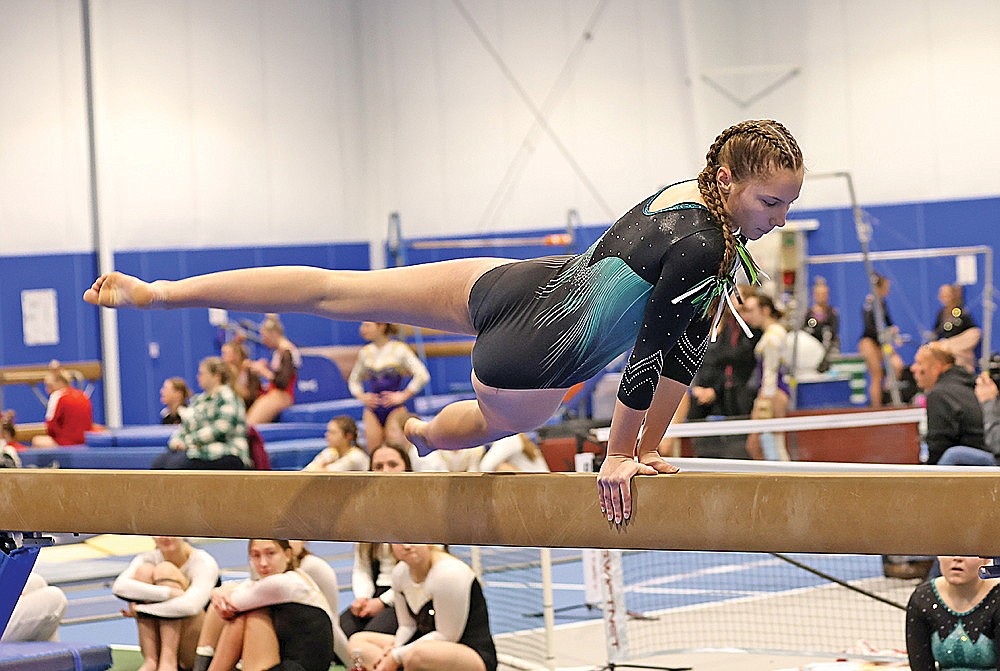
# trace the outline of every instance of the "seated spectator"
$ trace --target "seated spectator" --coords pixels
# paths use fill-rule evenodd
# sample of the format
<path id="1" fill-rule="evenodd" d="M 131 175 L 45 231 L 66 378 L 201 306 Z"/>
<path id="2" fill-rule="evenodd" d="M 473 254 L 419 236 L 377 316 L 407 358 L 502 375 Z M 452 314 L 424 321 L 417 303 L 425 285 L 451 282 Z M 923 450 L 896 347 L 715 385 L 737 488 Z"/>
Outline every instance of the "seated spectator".
<path id="1" fill-rule="evenodd" d="M 123 615 L 135 618 L 138 627 L 139 645 L 144 661 L 139 671 L 175 671 L 178 667 L 191 668 L 194 662 L 196 644 L 211 591 L 218 583 L 219 569 L 216 561 L 207 551 L 192 547 L 184 538 L 156 536 L 154 540 L 157 549 L 137 555 L 113 583 L 112 592 L 118 597 L 129 602 L 128 608 L 122 611 Z"/>
<path id="2" fill-rule="evenodd" d="M 938 343 L 931 343 L 921 347 L 917 352 L 911 369 L 917 384 L 926 393 L 927 431 L 925 438 L 928 450 L 928 463 L 944 465 L 996 465 L 992 455 L 985 450 L 983 417 L 981 408 L 974 391 L 975 381 L 973 374 L 955 364 L 954 355 Z"/>
<path id="3" fill-rule="evenodd" d="M 223 344 L 221 348 L 221 357 L 230 369 L 231 384 L 236 392 L 243 400 L 246 408 L 249 408 L 262 392 L 262 384 L 259 375 L 255 372 L 242 336 L 237 337 Z"/>
<path id="4" fill-rule="evenodd" d="M 998 647 L 1000 639 L 1000 591 L 996 580 L 981 580 L 977 570 L 988 561 L 980 557 L 942 556 L 938 559 L 943 574 L 918 586 L 909 599 L 906 611 L 906 643 L 910 670 L 917 671 L 996 669 L 1000 657 Z"/>
<path id="5" fill-rule="evenodd" d="M 836 309 L 829 305 L 829 287 L 823 278 L 818 277 L 812 287 L 812 304 L 807 312 L 803 321 L 802 330 L 815 338 L 823 345 L 824 356 L 817 369 L 820 373 L 829 369 L 830 357 L 840 354 L 839 314 Z"/>
<path id="6" fill-rule="evenodd" d="M 58 587 L 48 585 L 44 578 L 36 573 L 30 573 L 5 629 L 0 637 L 0 642 L 58 641 L 58 629 L 68 604 L 67 598 Z"/>
<path id="7" fill-rule="evenodd" d="M 883 401 L 885 368 L 884 363 L 883 345 L 889 349 L 889 358 L 892 369 L 892 374 L 898 378 L 906 366 L 892 347 L 899 344 L 899 330 L 893 323 L 888 311 L 886 300 L 891 287 L 891 282 L 887 277 L 874 273 L 875 295 L 868 295 L 863 306 L 863 332 L 858 344 L 858 351 L 865 360 L 869 378 L 869 397 L 871 407 L 882 407 Z M 881 342 L 875 315 L 876 299 L 881 307 L 886 332 L 882 336 Z"/>
<path id="8" fill-rule="evenodd" d="M 984 447 L 995 456 L 1000 455 L 1000 395 L 996 381 L 990 376 L 989 372 L 983 372 L 976 378 L 975 391 L 976 398 L 980 403 L 984 421 Z"/>
<path id="9" fill-rule="evenodd" d="M 365 405 L 363 417 L 366 439 L 369 445 L 379 445 L 385 442 L 396 442 L 396 436 L 388 434 L 390 424 L 398 422 L 401 426 L 409 412 L 404 405 L 429 382 L 430 376 L 424 364 L 406 344 L 394 338 L 398 328 L 391 323 L 364 321 L 359 328 L 360 335 L 369 343 L 361 348 L 348 380 L 351 394 Z"/>
<path id="10" fill-rule="evenodd" d="M 357 471 L 367 471 L 369 467 L 369 455 L 357 444 L 358 428 L 354 419 L 346 415 L 334 417 L 328 424 L 325 435 L 327 446 L 302 470 L 311 471 L 329 471 L 334 472 Z"/>
<path id="11" fill-rule="evenodd" d="M 348 637 L 360 631 L 367 631 L 394 634 L 398 626 L 394 609 L 394 595 L 391 585 L 391 573 L 397 562 L 388 543 L 356 543 L 354 551 L 354 562 L 352 574 L 352 589 L 354 598 L 350 606 L 340 614 L 340 626 Z M 413 471 L 407 451 L 387 443 L 373 451 L 371 458 L 371 471 L 388 473 Z"/>
<path id="12" fill-rule="evenodd" d="M 230 671 L 241 661 L 243 670 L 280 669 L 303 671 L 327 671 L 334 657 L 333 627 L 330 606 L 314 580 L 296 567 L 290 542 L 282 539 L 251 539 L 247 546 L 253 579 L 227 583 L 212 590 L 211 601 L 199 639 L 194 671 Z"/>
<path id="13" fill-rule="evenodd" d="M 942 306 L 936 318 L 934 332 L 935 341 L 942 345 L 955 356 L 956 364 L 970 371 L 975 371 L 975 351 L 980 342 L 982 333 L 971 314 L 964 306 L 964 295 L 962 286 L 957 284 L 946 284 L 939 287 L 938 298 Z"/>
<path id="14" fill-rule="evenodd" d="M 191 392 L 185 380 L 179 377 L 172 377 L 164 381 L 160 391 L 160 400 L 164 407 L 161 411 L 161 424 L 181 424 L 180 408 L 187 407 L 188 400 L 191 396 Z"/>
<path id="15" fill-rule="evenodd" d="M 183 413 L 181 426 L 168 441 L 169 452 L 156 458 L 152 468 L 236 470 L 253 467 L 248 446 L 245 411 L 242 402 L 227 383 L 229 370 L 219 357 L 208 357 L 200 363 L 197 376 L 198 382 L 203 392 L 192 397 L 188 410 Z"/>
<path id="16" fill-rule="evenodd" d="M 496 671 L 498 662 L 490 631 L 486 601 L 475 573 L 465 564 L 438 545 L 394 544 L 392 549 L 399 562 L 392 572 L 392 586 L 396 595 L 398 627 L 394 635 L 371 632 L 360 632 L 353 635 L 349 642 L 352 658 L 358 657 L 366 670 L 393 671 L 400 669 L 448 669 L 458 671 Z"/>
<path id="17" fill-rule="evenodd" d="M 290 540 L 289 542 L 297 568 L 312 579 L 325 597 L 330 608 L 331 615 L 339 611 L 339 587 L 336 573 L 329 563 L 311 552 L 306 546 L 306 542 L 299 540 Z M 347 637 L 341 628 L 337 618 L 332 618 L 334 651 L 337 659 L 342 660 L 349 659 L 347 645 Z"/>
<path id="18" fill-rule="evenodd" d="M 520 472 L 549 472 L 549 467 L 535 441 L 527 434 L 521 433 L 492 442 L 479 464 L 479 471 L 484 472 L 507 471 Z M 533 437 L 537 440 L 537 434 Z"/>
<path id="19" fill-rule="evenodd" d="M 285 335 L 284 327 L 276 314 L 269 314 L 262 323 L 260 332 L 263 344 L 274 352 L 269 363 L 262 359 L 251 364 L 251 369 L 261 380 L 267 383 L 266 390 L 252 404 L 247 410 L 247 422 L 253 425 L 275 421 L 280 413 L 293 404 L 298 370 L 301 366 L 301 357 L 297 348 Z"/>
<path id="20" fill-rule="evenodd" d="M 48 447 L 83 444 L 85 440 L 85 432 L 93 430 L 93 415 L 91 401 L 83 392 L 70 385 L 70 379 L 56 361 L 45 374 L 44 385 L 49 396 L 45 418 L 46 435 L 35 436 L 32 440 L 32 447 Z"/>
<path id="21" fill-rule="evenodd" d="M 19 452 L 26 450 L 26 446 L 16 440 L 16 435 L 17 431 L 15 423 L 15 412 L 11 410 L 0 413 L 0 445 L 5 445 Z"/>

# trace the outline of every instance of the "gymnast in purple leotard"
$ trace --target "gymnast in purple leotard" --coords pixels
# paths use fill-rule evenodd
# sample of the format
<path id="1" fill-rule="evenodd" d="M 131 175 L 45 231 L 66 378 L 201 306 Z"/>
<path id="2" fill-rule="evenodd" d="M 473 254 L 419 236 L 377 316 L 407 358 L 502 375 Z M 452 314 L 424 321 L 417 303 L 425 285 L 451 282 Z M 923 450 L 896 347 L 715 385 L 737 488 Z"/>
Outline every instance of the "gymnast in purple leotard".
<path id="1" fill-rule="evenodd" d="M 366 321 L 361 324 L 359 331 L 368 344 L 362 347 L 348 381 L 351 394 L 365 405 L 363 419 L 366 432 L 366 441 L 371 451 L 386 441 L 386 428 L 389 418 L 395 414 L 407 414 L 405 403 L 419 392 L 431 379 L 423 363 L 407 345 L 393 338 L 396 333 L 396 326 L 388 323 Z M 390 424 L 402 426 L 402 420 Z"/>

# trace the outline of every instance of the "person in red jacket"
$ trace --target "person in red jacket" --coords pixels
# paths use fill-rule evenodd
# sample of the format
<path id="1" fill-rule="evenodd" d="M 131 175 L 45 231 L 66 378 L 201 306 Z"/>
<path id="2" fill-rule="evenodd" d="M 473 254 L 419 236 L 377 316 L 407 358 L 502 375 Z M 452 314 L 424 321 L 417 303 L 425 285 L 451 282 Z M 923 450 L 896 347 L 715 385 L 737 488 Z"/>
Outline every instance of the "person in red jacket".
<path id="1" fill-rule="evenodd" d="M 59 445 L 72 445 L 85 443 L 85 432 L 93 430 L 93 414 L 90 399 L 82 392 L 69 384 L 69 379 L 62 369 L 54 368 L 47 372 L 44 380 L 45 388 L 49 395 L 45 421 L 47 435 L 34 436 L 31 444 L 36 447 L 51 447 Z"/>

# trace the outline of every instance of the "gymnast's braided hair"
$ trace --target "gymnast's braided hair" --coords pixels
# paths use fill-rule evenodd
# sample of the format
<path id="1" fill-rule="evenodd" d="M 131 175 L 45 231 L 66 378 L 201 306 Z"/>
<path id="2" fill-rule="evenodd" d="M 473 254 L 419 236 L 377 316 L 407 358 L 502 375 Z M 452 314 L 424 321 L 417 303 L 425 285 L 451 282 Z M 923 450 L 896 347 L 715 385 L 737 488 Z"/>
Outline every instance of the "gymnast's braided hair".
<path id="1" fill-rule="evenodd" d="M 717 173 L 720 166 L 727 166 L 731 171 L 734 184 L 751 179 L 765 179 L 777 170 L 786 169 L 797 171 L 803 168 L 803 157 L 796 140 L 782 124 L 773 120 L 747 120 L 734 125 L 726 129 L 715 139 L 706 156 L 706 165 L 698 177 L 699 191 L 707 206 L 711 217 L 720 224 L 725 239 L 725 253 L 716 276 L 721 280 L 731 272 L 737 260 L 737 242 L 730 217 L 724 206 L 717 181 Z"/>

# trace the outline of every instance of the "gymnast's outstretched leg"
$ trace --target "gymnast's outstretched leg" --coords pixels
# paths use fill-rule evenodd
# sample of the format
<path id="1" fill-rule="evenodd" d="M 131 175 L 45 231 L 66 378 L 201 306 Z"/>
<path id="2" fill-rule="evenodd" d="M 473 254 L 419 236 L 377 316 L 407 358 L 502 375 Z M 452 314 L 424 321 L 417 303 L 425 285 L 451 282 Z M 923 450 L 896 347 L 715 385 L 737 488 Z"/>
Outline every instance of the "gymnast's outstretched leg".
<path id="1" fill-rule="evenodd" d="M 304 312 L 342 320 L 398 322 L 467 334 L 476 334 L 469 311 L 469 298 L 473 285 L 486 271 L 511 261 L 504 259 L 476 258 L 373 271 L 343 271 L 304 267 L 276 267 L 227 271 L 172 281 L 146 282 L 118 272 L 99 277 L 83 297 L 89 303 L 110 307 L 172 308 L 187 307 L 219 307 L 234 310 Z M 428 423 L 411 418 L 405 426 L 406 436 L 422 450 L 472 447 L 539 426 L 554 413 L 565 393 L 565 389 L 509 390 L 486 386 L 473 376 L 477 399 L 449 405 Z"/>
<path id="2" fill-rule="evenodd" d="M 256 268 L 225 271 L 176 280 L 160 280 L 149 283 L 118 272 L 102 275 L 84 295 L 85 302 L 108 307 L 169 308 L 194 307 L 212 307 L 260 312 L 302 312 L 340 320 L 397 322 L 475 336 L 468 305 L 472 285 L 488 270 L 512 261 L 498 258 L 474 258 L 371 271 L 347 271 L 298 266 Z"/>

